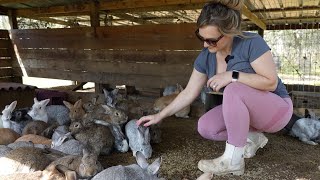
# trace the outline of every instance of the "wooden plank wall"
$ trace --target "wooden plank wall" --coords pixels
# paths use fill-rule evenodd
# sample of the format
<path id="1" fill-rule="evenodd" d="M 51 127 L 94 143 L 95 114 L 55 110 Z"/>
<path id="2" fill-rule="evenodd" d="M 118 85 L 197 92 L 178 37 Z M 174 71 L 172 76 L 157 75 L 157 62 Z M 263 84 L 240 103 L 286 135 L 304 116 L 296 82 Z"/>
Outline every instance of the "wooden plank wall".
<path id="1" fill-rule="evenodd" d="M 19 74 L 17 78 L 14 74 L 14 73 L 12 65 L 13 65 L 14 55 L 11 42 L 9 37 L 9 33 L 8 30 L 0 30 L 0 82 L 21 82 L 21 77 L 19 77 Z"/>
<path id="2" fill-rule="evenodd" d="M 117 85 L 123 84 L 137 87 L 156 88 L 162 88 L 168 85 L 179 83 L 186 85 L 193 68 L 193 63 L 202 48 L 202 43 L 194 36 L 195 25 L 191 24 L 178 24 L 176 25 L 151 25 L 112 27 L 84 28 L 60 29 L 24 30 L 11 30 L 13 44 L 17 46 L 20 65 L 16 60 L 13 64 L 15 68 L 15 75 L 22 75 L 23 71 L 29 76 L 71 80 L 83 82 L 92 82 Z"/>

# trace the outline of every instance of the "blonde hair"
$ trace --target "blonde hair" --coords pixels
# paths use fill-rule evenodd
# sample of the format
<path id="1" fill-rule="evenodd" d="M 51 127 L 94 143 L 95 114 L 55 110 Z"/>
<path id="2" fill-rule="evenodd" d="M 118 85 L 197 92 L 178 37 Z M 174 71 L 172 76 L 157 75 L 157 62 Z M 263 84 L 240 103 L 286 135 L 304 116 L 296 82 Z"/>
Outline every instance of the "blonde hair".
<path id="1" fill-rule="evenodd" d="M 198 28 L 203 27 L 209 25 L 213 25 L 217 27 L 222 34 L 227 35 L 231 35 L 236 36 L 245 37 L 242 32 L 241 27 L 241 22 L 242 22 L 240 9 L 241 10 L 243 4 L 243 0 L 215 0 L 209 2 L 205 4 L 198 18 L 197 23 Z"/>

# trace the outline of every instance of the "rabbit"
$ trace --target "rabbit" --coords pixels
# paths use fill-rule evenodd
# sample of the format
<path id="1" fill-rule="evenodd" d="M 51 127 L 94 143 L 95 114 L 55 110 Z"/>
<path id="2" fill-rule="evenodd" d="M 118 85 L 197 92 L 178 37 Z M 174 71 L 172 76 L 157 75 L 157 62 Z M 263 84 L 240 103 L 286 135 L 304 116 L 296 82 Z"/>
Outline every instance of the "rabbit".
<path id="1" fill-rule="evenodd" d="M 113 135 L 115 139 L 114 145 L 116 150 L 123 153 L 128 151 L 129 147 L 128 142 L 126 138 L 121 129 L 121 126 L 119 125 L 113 125 L 109 126 Z"/>
<path id="2" fill-rule="evenodd" d="M 49 124 L 53 124 L 54 122 L 58 122 L 60 126 L 61 125 L 69 124 L 70 123 L 69 112 L 68 108 L 64 106 L 60 105 L 53 105 L 47 106 L 48 102 L 49 104 L 50 99 L 47 99 L 39 101 L 38 102 L 37 98 L 34 98 L 34 103 L 31 110 L 27 113 L 32 117 L 33 120 L 40 120 L 45 122 Z"/>
<path id="3" fill-rule="evenodd" d="M 22 147 L 34 147 L 42 149 L 44 149 L 48 147 L 42 144 L 34 144 L 33 142 L 29 141 L 18 141 L 7 145 L 8 147 L 12 149 L 16 149 Z"/>
<path id="4" fill-rule="evenodd" d="M 32 117 L 28 115 L 28 108 L 21 108 L 23 109 L 18 109 L 13 111 L 12 114 L 10 121 L 11 121 L 11 129 L 12 129 L 19 134 L 22 135 L 22 132 L 25 127 L 28 123 L 32 122 Z"/>
<path id="5" fill-rule="evenodd" d="M 42 144 L 48 146 L 46 147 L 50 147 L 52 142 L 52 140 L 45 137 L 33 134 L 26 134 L 28 135 L 24 135 L 17 139 L 15 142 L 22 141 L 28 141 L 26 142 L 30 141 L 34 143 L 35 144 Z"/>
<path id="6" fill-rule="evenodd" d="M 6 154 L 12 150 L 11 148 L 5 145 L 0 145 L 0 158 L 5 156 Z"/>
<path id="7" fill-rule="evenodd" d="M 114 138 L 109 128 L 105 126 L 101 125 L 95 124 L 94 123 L 86 126 L 84 126 L 82 122 L 78 121 L 80 122 L 72 122 L 69 128 L 70 131 L 74 138 L 84 144 L 88 147 L 90 151 L 99 155 L 101 151 L 103 155 L 104 154 L 108 154 L 111 152 L 114 142 Z"/>
<path id="8" fill-rule="evenodd" d="M 149 165 L 147 161 L 141 152 L 137 152 L 136 158 L 137 164 L 133 164 L 126 166 L 119 165 L 110 167 L 102 171 L 92 178 L 92 180 L 130 180 L 162 180 L 165 178 L 160 178 L 156 176 L 160 168 L 161 163 L 162 159 L 161 158 L 157 158 L 153 163 Z"/>
<path id="9" fill-rule="evenodd" d="M 66 101 L 63 101 L 64 105 L 69 109 L 69 117 L 71 121 L 71 122 L 79 120 L 81 120 L 84 116 L 86 112 L 85 111 L 83 108 L 83 104 L 81 99 L 77 100 L 79 101 L 76 101 L 74 105 L 73 105 L 70 103 Z"/>
<path id="10" fill-rule="evenodd" d="M 130 119 L 137 118 L 141 118 L 139 117 L 143 116 L 143 110 L 137 102 L 131 99 L 131 100 L 128 99 L 123 96 L 124 95 L 118 94 L 119 89 L 115 89 L 111 91 L 110 92 L 105 89 L 103 89 L 105 97 L 105 101 L 107 105 L 118 109 L 123 111 L 123 112 L 127 114 Z"/>
<path id="11" fill-rule="evenodd" d="M 301 141 L 307 144 L 314 145 L 318 145 L 318 144 L 320 141 L 320 121 L 318 120 L 307 118 L 302 118 L 298 120 L 297 120 L 292 127 L 291 132 L 290 130 L 290 135 L 294 137 L 298 137 Z"/>
<path id="12" fill-rule="evenodd" d="M 95 123 L 99 124 L 106 125 L 112 124 L 117 125 L 126 123 L 128 119 L 128 117 L 123 111 L 116 108 L 112 107 L 108 105 L 102 105 L 104 104 L 96 106 L 96 108 L 92 111 L 94 112 L 89 113 L 86 118 L 93 119 L 94 119 Z"/>
<path id="13" fill-rule="evenodd" d="M 45 150 L 37 148 L 31 147 L 20 147 L 9 152 L 3 157 L 0 158 L 0 175 L 10 174 L 15 173 L 27 173 L 45 169 L 53 160 L 45 152 Z"/>
<path id="14" fill-rule="evenodd" d="M 22 180 L 20 179 L 27 180 L 34 180 L 38 179 L 45 180 L 77 180 L 77 176 L 75 171 L 72 171 L 70 170 L 66 167 L 62 165 L 58 165 L 54 166 L 51 166 L 46 169 L 42 171 L 37 171 L 29 173 L 18 173 L 7 175 L 0 176 L 0 179 L 3 180 Z"/>
<path id="15" fill-rule="evenodd" d="M 67 134 L 57 139 L 52 141 L 51 148 L 59 151 L 69 155 L 81 155 L 82 151 L 85 147 L 85 145 L 81 143 L 81 142 L 69 137 L 73 137 L 71 136 L 72 135 L 68 136 L 69 133 L 67 133 Z"/>
<path id="16" fill-rule="evenodd" d="M 142 153 L 146 159 L 150 158 L 152 154 L 152 148 L 150 144 L 150 138 L 149 127 L 139 126 L 136 125 L 136 119 L 132 120 L 130 120 L 125 126 L 125 131 L 129 142 L 129 146 L 133 153 L 133 156 L 136 156 L 137 151 L 143 152 Z"/>
<path id="17" fill-rule="evenodd" d="M 68 131 L 69 127 L 68 126 L 62 125 L 63 126 L 59 126 L 55 129 L 53 134 L 51 138 L 53 142 L 57 142 L 60 137 L 64 137 L 65 135 L 65 134 L 69 133 L 69 129 Z"/>
<path id="18" fill-rule="evenodd" d="M 163 93 L 162 94 L 163 96 L 167 96 L 172 94 L 175 93 L 177 88 L 178 84 L 174 85 L 170 85 L 165 87 Z"/>
<path id="19" fill-rule="evenodd" d="M 151 144 L 157 144 L 161 142 L 162 141 L 161 136 L 162 132 L 160 128 L 160 125 L 158 124 L 154 124 L 150 126 L 150 135 L 151 141 L 150 139 Z"/>
<path id="20" fill-rule="evenodd" d="M 60 164 L 65 166 L 69 169 L 73 171 L 76 171 L 77 175 L 81 178 L 90 178 L 104 169 L 98 160 L 98 155 L 94 153 L 92 153 L 85 149 L 83 149 L 83 156 L 75 155 L 69 155 L 58 159 L 52 162 L 48 167 L 52 167 L 51 166 Z"/>
<path id="21" fill-rule="evenodd" d="M 175 93 L 172 94 L 167 96 L 163 96 L 157 99 L 156 100 L 153 106 L 154 110 L 157 112 L 161 111 L 163 109 L 171 103 L 178 95 L 183 89 L 179 84 L 177 84 L 177 88 Z M 189 118 L 188 114 L 190 113 L 190 105 L 187 106 L 183 108 L 183 109 L 176 113 L 175 114 L 176 117 L 187 118 Z"/>
<path id="22" fill-rule="evenodd" d="M 213 173 L 209 173 L 208 172 L 204 173 L 195 180 L 211 180 L 213 177 Z"/>
<path id="23" fill-rule="evenodd" d="M 99 105 L 98 104 L 97 101 L 97 97 L 92 98 L 90 101 L 83 103 L 83 104 L 82 106 L 86 113 L 91 112 L 93 112 L 95 108 L 95 106 Z"/>
<path id="24" fill-rule="evenodd" d="M 2 112 L 2 114 L 1 119 L 3 128 L 11 128 L 11 123 L 10 118 L 11 120 L 12 113 L 15 108 L 17 104 L 17 101 L 13 101 L 10 105 L 6 105 Z"/>
<path id="25" fill-rule="evenodd" d="M 20 135 L 11 129 L 7 128 L 0 128 L 0 145 L 7 145 L 14 142 L 14 141 L 20 137 Z"/>
<path id="26" fill-rule="evenodd" d="M 35 120 L 36 121 L 32 121 L 27 124 L 24 128 L 22 132 L 22 135 L 31 134 L 40 135 L 49 127 L 48 123 L 47 123 L 43 121 Z"/>

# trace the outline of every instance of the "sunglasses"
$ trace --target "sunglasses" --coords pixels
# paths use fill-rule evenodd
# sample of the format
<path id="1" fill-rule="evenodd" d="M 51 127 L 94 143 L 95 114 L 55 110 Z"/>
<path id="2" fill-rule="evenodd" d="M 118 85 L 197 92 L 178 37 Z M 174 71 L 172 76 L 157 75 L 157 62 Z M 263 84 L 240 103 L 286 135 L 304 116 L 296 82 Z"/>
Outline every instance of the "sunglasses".
<path id="1" fill-rule="evenodd" d="M 209 45 L 214 47 L 217 46 L 218 41 L 222 39 L 224 36 L 223 34 L 219 37 L 216 39 L 211 38 L 207 39 L 205 39 L 199 34 L 199 30 L 198 28 L 195 32 L 195 34 L 199 40 L 200 40 L 207 43 Z"/>

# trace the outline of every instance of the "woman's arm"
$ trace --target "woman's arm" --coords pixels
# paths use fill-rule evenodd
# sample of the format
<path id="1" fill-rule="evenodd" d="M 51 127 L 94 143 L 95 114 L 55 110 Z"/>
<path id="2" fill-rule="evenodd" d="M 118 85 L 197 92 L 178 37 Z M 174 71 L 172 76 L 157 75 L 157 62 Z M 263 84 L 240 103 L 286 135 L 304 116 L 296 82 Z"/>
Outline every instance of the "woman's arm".
<path id="1" fill-rule="evenodd" d="M 278 82 L 278 78 L 276 70 L 276 66 L 273 60 L 273 59 L 272 55 L 270 51 L 266 52 L 251 63 L 252 68 L 255 70 L 256 74 L 254 74 L 239 72 L 239 77 L 238 81 L 249 86 L 260 90 L 273 91 L 276 89 Z"/>

